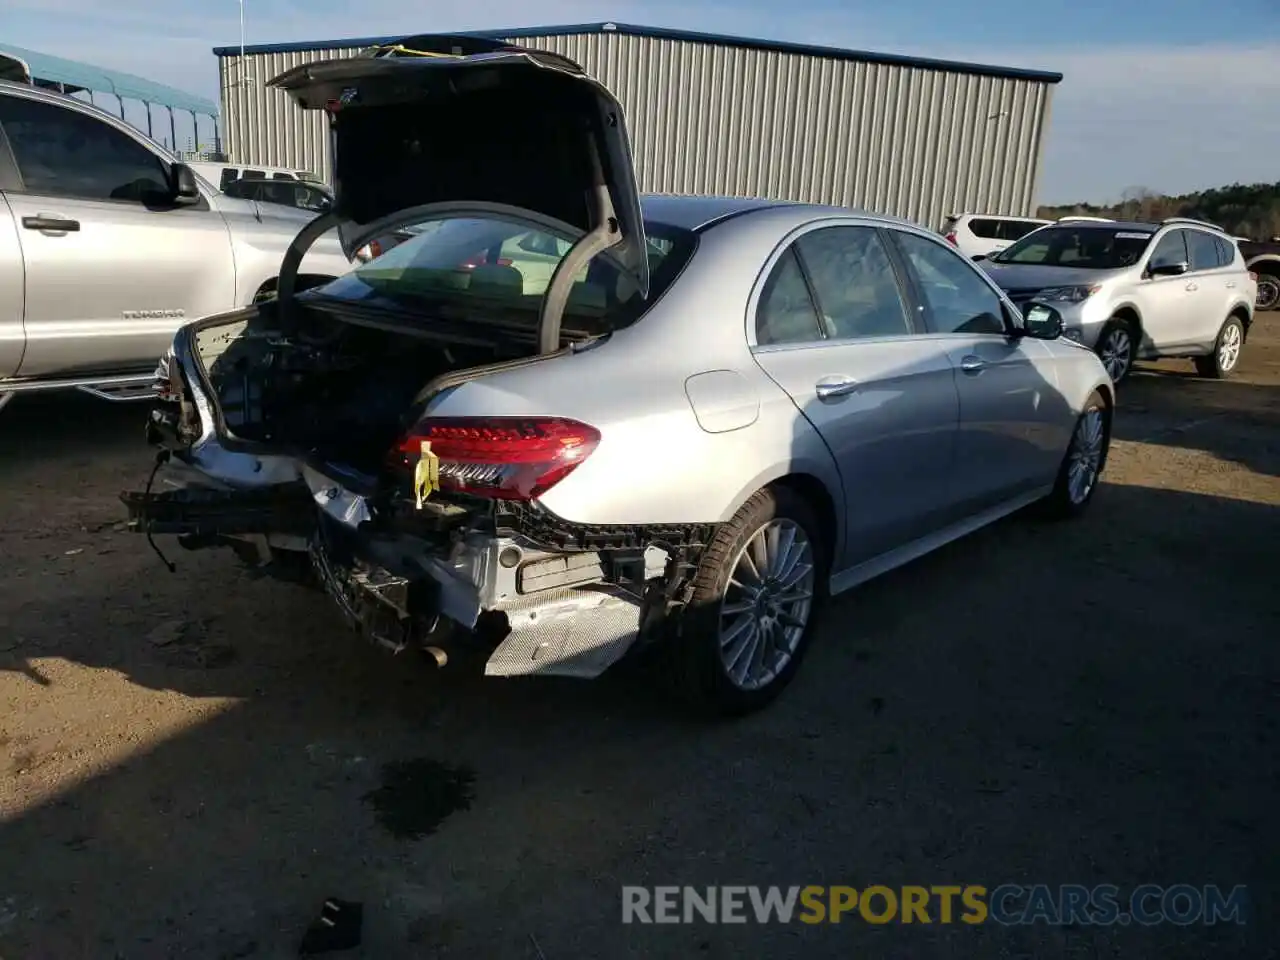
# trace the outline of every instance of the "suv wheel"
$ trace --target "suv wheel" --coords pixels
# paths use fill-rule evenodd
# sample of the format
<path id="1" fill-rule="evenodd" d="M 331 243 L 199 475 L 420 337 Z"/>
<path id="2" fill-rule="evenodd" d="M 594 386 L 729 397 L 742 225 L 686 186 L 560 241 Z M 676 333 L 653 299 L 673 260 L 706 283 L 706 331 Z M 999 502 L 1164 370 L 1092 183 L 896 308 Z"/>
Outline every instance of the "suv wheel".
<path id="1" fill-rule="evenodd" d="M 1258 273 L 1257 294 L 1255 305 L 1255 309 L 1261 311 L 1275 310 L 1280 301 L 1280 275 Z"/>
<path id="2" fill-rule="evenodd" d="M 1095 349 L 1113 382 L 1118 383 L 1125 379 L 1131 371 L 1136 356 L 1137 342 L 1132 326 L 1126 320 L 1115 318 L 1108 323 L 1100 335 Z"/>
<path id="3" fill-rule="evenodd" d="M 1218 335 L 1213 353 L 1207 356 L 1195 357 L 1194 361 L 1198 376 L 1215 379 L 1226 379 L 1237 366 L 1245 337 L 1243 325 L 1239 318 L 1233 315 L 1226 320 Z"/>
<path id="4" fill-rule="evenodd" d="M 792 680 L 810 643 L 815 612 L 824 592 L 825 548 L 816 519 L 805 501 L 784 486 L 758 491 L 721 530 L 702 556 L 690 602 L 680 618 L 679 629 L 668 639 L 671 675 L 682 697 L 701 713 L 739 716 L 769 704 Z"/>

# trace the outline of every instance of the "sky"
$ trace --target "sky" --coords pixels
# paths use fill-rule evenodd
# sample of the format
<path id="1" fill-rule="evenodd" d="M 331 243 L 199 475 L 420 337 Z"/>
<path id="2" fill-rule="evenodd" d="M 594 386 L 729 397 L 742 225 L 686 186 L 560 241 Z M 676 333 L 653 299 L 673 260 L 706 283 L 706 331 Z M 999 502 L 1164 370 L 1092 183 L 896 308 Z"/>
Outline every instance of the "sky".
<path id="1" fill-rule="evenodd" d="M 979 0 L 970 3 L 947 0 L 711 0 L 617 0 L 609 4 L 562 0 L 245 0 L 247 43 L 256 43 L 613 21 L 1048 70 L 1066 75 L 1054 93 L 1040 202 L 1113 201 L 1133 187 L 1177 193 L 1236 182 L 1280 182 L 1280 0 Z M 129 72 L 217 100 L 217 65 L 210 48 L 240 43 L 239 2 L 233 0 L 0 0 L 0 47 L 5 43 Z M 168 120 L 157 114 L 156 136 L 168 133 Z M 145 126 L 141 108 L 131 106 L 128 118 Z M 190 120 L 178 132 L 180 144 L 190 136 Z"/>

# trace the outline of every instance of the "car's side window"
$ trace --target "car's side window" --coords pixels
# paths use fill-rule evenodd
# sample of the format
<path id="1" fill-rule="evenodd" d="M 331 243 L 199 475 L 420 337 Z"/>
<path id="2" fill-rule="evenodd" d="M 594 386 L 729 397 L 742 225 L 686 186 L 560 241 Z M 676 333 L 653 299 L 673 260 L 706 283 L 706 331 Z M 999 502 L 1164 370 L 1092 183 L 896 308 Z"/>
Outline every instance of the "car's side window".
<path id="1" fill-rule="evenodd" d="M 328 195 L 321 191 L 308 186 L 299 186 L 296 193 L 298 206 L 303 209 L 321 212 L 329 211 L 331 204 Z"/>
<path id="2" fill-rule="evenodd" d="M 256 183 L 239 179 L 235 179 L 226 185 L 223 191 L 227 196 L 239 199 L 253 200 L 258 198 L 258 186 Z"/>
<path id="3" fill-rule="evenodd" d="M 1187 235 L 1187 242 L 1190 259 L 1190 270 L 1195 271 L 1214 270 L 1224 265 L 1221 259 L 1218 244 L 1215 237 L 1205 232 L 1197 230 L 1188 230 Z"/>
<path id="4" fill-rule="evenodd" d="M 221 173 L 219 189 L 229 194 L 229 188 L 239 180 L 239 172 L 234 168 L 224 168 Z"/>
<path id="5" fill-rule="evenodd" d="M 7 135 L 27 194 L 80 199 L 143 202 L 169 196 L 168 174 L 161 159 L 126 134 L 93 117 L 68 109 L 19 97 L 0 97 L 0 123 Z"/>
<path id="6" fill-rule="evenodd" d="M 820 341 L 822 337 L 819 321 L 808 287 L 793 248 L 786 251 L 775 265 L 766 283 L 758 305 L 756 319 L 756 337 L 758 345 L 768 345 Z"/>
<path id="7" fill-rule="evenodd" d="M 1002 222 L 1000 232 L 1000 239 L 1011 241 L 1016 241 L 1032 231 L 1039 228 L 1042 224 L 1032 221 L 1010 219 Z"/>
<path id="8" fill-rule="evenodd" d="M 939 333 L 1002 334 L 1006 331 L 1002 301 L 969 262 L 946 246 L 906 231 L 894 231 L 895 238 L 915 276 L 928 307 L 932 329 Z"/>
<path id="9" fill-rule="evenodd" d="M 1219 262 L 1221 267 L 1230 267 L 1234 265 L 1236 248 L 1234 243 L 1222 237 L 1215 237 L 1215 242 L 1218 246 Z"/>
<path id="10" fill-rule="evenodd" d="M 985 218 L 974 218 L 969 221 L 969 229 L 974 236 L 983 239 L 1000 239 L 1001 226 L 999 221 Z"/>
<path id="11" fill-rule="evenodd" d="M 1151 267 L 1185 262 L 1189 262 L 1187 247 L 1185 237 L 1186 231 L 1180 230 L 1174 230 L 1165 235 L 1157 244 L 1151 255 L 1148 266 Z"/>
<path id="12" fill-rule="evenodd" d="M 825 335 L 831 339 L 858 339 L 907 335 L 912 332 L 895 269 L 878 233 L 873 227 L 839 226 L 822 228 L 803 235 L 796 243 L 797 252 L 808 276 Z"/>

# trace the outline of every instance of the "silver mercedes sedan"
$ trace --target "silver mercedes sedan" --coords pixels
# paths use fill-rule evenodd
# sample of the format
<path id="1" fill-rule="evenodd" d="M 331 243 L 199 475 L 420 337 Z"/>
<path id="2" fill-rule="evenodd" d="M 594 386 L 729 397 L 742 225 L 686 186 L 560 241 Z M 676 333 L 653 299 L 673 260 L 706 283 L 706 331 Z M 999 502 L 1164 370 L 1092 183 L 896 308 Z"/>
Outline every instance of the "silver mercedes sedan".
<path id="1" fill-rule="evenodd" d="M 852 210 L 755 200 L 638 195 L 618 102 L 573 64 L 550 54 L 505 47 L 482 56 L 398 61 L 375 55 L 307 66 L 275 80 L 302 104 L 330 110 L 338 161 L 335 210 L 315 223 L 314 236 L 338 223 L 351 250 L 410 222 L 418 225 L 401 244 L 326 286 L 293 295 L 283 275 L 281 299 L 185 326 L 162 362 L 150 437 L 162 449 L 148 489 L 123 495 L 136 531 L 178 535 L 186 548 L 225 546 L 266 571 L 309 578 L 364 635 L 391 649 L 425 648 L 442 664 L 460 644 L 484 651 L 487 674 L 597 676 L 626 654 L 652 647 L 691 702 L 716 713 L 744 713 L 770 702 L 795 676 L 827 599 L 1032 503 L 1049 515 L 1075 516 L 1091 502 L 1107 458 L 1115 389 L 1095 354 L 1063 337 L 1061 318 L 1050 304 L 1016 308 L 982 272 L 925 228 Z M 489 95 L 503 98 L 511 123 L 492 134 L 467 119 L 482 114 Z M 539 176 L 495 178 L 514 149 Z M 441 127 L 456 131 L 448 157 L 423 147 Z M 469 71 L 487 72 L 484 83 L 441 82 Z"/>

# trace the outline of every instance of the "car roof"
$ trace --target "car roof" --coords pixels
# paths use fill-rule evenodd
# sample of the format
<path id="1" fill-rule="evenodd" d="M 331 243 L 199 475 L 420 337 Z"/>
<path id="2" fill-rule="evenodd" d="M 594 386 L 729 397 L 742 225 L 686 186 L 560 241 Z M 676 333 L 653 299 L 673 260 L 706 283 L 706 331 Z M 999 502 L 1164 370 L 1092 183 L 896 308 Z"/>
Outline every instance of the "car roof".
<path id="1" fill-rule="evenodd" d="M 946 220 L 959 220 L 966 217 L 972 219 L 1007 220 L 1026 222 L 1033 222 L 1048 223 L 1052 222 L 1036 216 L 989 214 L 983 213 L 966 212 L 955 214 L 947 214 Z"/>
<path id="2" fill-rule="evenodd" d="M 1137 221 L 1106 221 L 1084 220 L 1067 220 L 1066 222 L 1060 221 L 1051 222 L 1048 226 L 1082 230 L 1136 231 L 1154 233 L 1161 228 L 1161 224 Z"/>
<path id="3" fill-rule="evenodd" d="M 750 197 L 732 197 L 664 194 L 648 194 L 640 196 L 642 212 L 646 220 L 696 232 L 702 231 L 730 217 L 758 211 L 786 208 L 819 216 L 828 215 L 864 217 L 895 225 L 920 229 L 919 225 L 903 219 L 853 208 Z"/>

